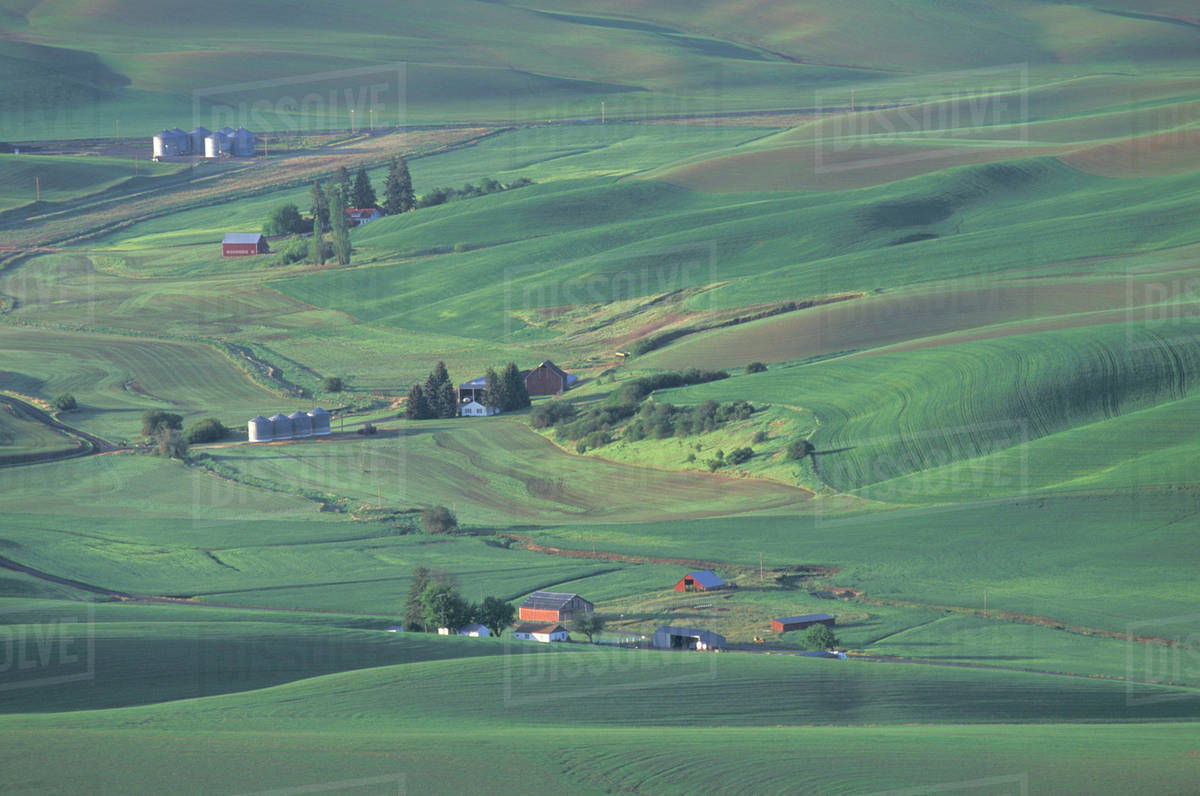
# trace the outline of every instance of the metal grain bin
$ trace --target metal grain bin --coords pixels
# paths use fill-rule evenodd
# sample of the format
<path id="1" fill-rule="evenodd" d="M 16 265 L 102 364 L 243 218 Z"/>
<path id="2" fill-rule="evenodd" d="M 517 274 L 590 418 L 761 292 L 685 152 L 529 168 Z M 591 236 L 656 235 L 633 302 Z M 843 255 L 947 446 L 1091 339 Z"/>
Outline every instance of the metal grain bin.
<path id="1" fill-rule="evenodd" d="M 252 442 L 260 442 L 271 441 L 273 437 L 273 430 L 271 421 L 263 416 L 259 415 L 248 421 L 248 439 Z"/>
<path id="2" fill-rule="evenodd" d="M 191 153 L 198 155 L 205 153 L 205 140 L 212 132 L 202 126 L 198 126 L 188 134 Z"/>
<path id="3" fill-rule="evenodd" d="M 204 156 L 208 158 L 218 158 L 229 152 L 229 144 L 228 139 L 225 135 L 218 131 L 206 137 L 204 147 Z"/>
<path id="4" fill-rule="evenodd" d="M 166 130 L 162 130 L 159 134 L 154 135 L 152 139 L 153 153 L 153 157 L 163 157 L 166 153 L 166 145 L 170 142 L 171 138 L 170 132 Z"/>
<path id="5" fill-rule="evenodd" d="M 311 419 L 305 412 L 297 411 L 288 416 L 291 422 L 292 434 L 293 438 L 308 437 L 312 435 L 311 424 Z"/>
<path id="6" fill-rule="evenodd" d="M 289 417 L 280 413 L 278 413 L 270 418 L 273 439 L 278 440 L 288 439 L 292 438 L 292 432 L 291 421 Z"/>
<path id="7" fill-rule="evenodd" d="M 233 155 L 242 157 L 253 156 L 255 151 L 255 141 L 253 133 L 243 127 L 240 127 L 230 135 L 231 150 Z"/>
<path id="8" fill-rule="evenodd" d="M 319 407 L 312 409 L 308 414 L 311 422 L 311 435 L 327 435 L 331 434 L 331 416 L 329 412 Z"/>

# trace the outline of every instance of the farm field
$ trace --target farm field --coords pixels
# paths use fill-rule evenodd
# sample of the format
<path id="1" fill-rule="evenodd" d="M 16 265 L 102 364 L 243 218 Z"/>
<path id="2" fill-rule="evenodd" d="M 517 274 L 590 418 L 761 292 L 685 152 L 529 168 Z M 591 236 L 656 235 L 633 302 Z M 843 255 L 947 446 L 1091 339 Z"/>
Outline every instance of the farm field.
<path id="1" fill-rule="evenodd" d="M 804 489 L 769 482 L 735 479 L 697 473 L 675 473 L 569 455 L 537 435 L 517 419 L 495 419 L 485 428 L 475 419 L 462 418 L 444 422 L 404 423 L 398 435 L 364 440 L 231 447 L 212 452 L 215 464 L 249 478 L 326 489 L 364 503 L 381 497 L 386 505 L 454 504 L 456 514 L 466 523 L 492 528 L 535 521 L 579 521 L 690 518 L 790 506 L 805 502 L 812 495 Z"/>
<path id="2" fill-rule="evenodd" d="M 0 657 L 0 766 L 13 793 L 577 793 L 1191 793 L 1200 779 L 1200 628 L 1194 575 L 1200 565 L 1200 346 L 1200 80 L 1194 4 L 1178 0 L 799 3 L 428 2 L 289 7 L 54 1 L 0 4 Z M 291 202 L 312 230 L 311 183 L 361 171 L 383 206 L 392 158 L 404 155 L 417 207 L 351 229 L 349 260 L 283 257 L 306 241 L 271 236 L 267 256 L 222 257 L 224 234 L 259 231 L 274 209 Z M 433 580 L 470 603 L 520 603 L 534 591 L 572 592 L 592 602 L 606 627 L 554 644 L 417 632 L 467 621 L 437 615 L 452 602 L 420 585 Z M 536 396 L 493 417 L 419 419 L 418 385 L 436 411 L 451 402 L 429 376 L 443 362 L 452 384 L 549 360 L 578 378 L 562 396 Z M 166 127 L 252 128 L 256 156 L 150 163 L 150 136 Z M 249 443 L 248 419 L 322 406 L 334 416 L 329 436 Z M 651 649 L 660 625 L 696 627 L 725 637 L 720 654 Z M 140 434 L 147 409 L 222 423 L 212 441 L 167 429 Z M 772 618 L 829 613 L 833 640 L 770 630 Z M 714 570 L 731 588 L 674 592 L 685 572 Z M 49 410 L 66 393 L 78 409 Z"/>

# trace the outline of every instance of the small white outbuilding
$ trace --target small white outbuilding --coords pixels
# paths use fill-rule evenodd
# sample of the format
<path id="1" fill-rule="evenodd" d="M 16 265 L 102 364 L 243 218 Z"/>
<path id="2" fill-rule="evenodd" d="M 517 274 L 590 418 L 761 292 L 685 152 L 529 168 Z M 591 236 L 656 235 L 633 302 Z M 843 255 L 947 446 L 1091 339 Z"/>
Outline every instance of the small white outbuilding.
<path id="1" fill-rule="evenodd" d="M 467 417 L 492 416 L 500 413 L 499 408 L 485 406 L 477 401 L 473 400 L 462 405 L 460 412 L 462 416 Z"/>

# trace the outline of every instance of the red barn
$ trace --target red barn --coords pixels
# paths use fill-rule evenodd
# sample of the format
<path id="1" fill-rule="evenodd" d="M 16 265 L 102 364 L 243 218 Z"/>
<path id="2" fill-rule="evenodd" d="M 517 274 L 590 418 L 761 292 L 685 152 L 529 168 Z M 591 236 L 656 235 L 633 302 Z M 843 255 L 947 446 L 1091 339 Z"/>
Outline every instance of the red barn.
<path id="1" fill-rule="evenodd" d="M 590 613 L 594 611 L 594 605 L 576 594 L 538 591 L 531 594 L 519 607 L 519 618 L 526 621 L 555 622 L 571 621 L 577 613 Z"/>
<path id="2" fill-rule="evenodd" d="M 525 383 L 529 396 L 552 395 L 561 395 L 574 380 L 570 375 L 547 359 L 525 374 Z"/>
<path id="3" fill-rule="evenodd" d="M 820 613 L 775 619 L 771 621 L 772 630 L 779 632 L 786 632 L 808 628 L 814 625 L 821 624 L 831 627 L 835 626 L 835 618 L 829 614 Z"/>
<path id="4" fill-rule="evenodd" d="M 224 257 L 237 256 L 251 256 L 270 252 L 265 238 L 261 233 L 229 233 L 224 236 L 222 247 Z"/>
<path id="5" fill-rule="evenodd" d="M 721 578 L 711 571 L 706 570 L 686 574 L 675 586 L 674 591 L 678 592 L 701 591 L 726 588 L 728 584 Z"/>

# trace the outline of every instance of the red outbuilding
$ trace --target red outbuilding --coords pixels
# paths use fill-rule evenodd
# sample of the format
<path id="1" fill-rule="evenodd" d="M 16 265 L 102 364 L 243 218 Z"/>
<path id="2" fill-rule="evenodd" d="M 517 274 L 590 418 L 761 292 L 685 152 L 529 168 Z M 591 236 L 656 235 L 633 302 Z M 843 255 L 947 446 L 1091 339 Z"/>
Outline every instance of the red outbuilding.
<path id="1" fill-rule="evenodd" d="M 702 591 L 727 588 L 728 584 L 721 578 L 711 571 L 706 570 L 688 573 L 674 586 L 674 591 L 679 592 Z"/>
<path id="2" fill-rule="evenodd" d="M 239 256 L 250 256 L 269 253 L 269 249 L 265 237 L 260 233 L 229 233 L 224 236 L 222 247 L 222 252 L 224 257 Z"/>
<path id="3" fill-rule="evenodd" d="M 573 381 L 572 377 L 552 362 L 547 359 L 525 374 L 525 382 L 529 396 L 554 395 L 561 395 Z"/>
<path id="4" fill-rule="evenodd" d="M 819 624 L 834 628 L 836 620 L 833 616 L 822 613 L 772 619 L 771 624 L 772 629 L 776 632 L 786 632 L 804 629 Z"/>
<path id="5" fill-rule="evenodd" d="M 560 593 L 539 591 L 531 594 L 519 607 L 519 618 L 526 621 L 545 622 L 565 622 L 570 621 L 578 614 L 594 612 L 594 604 L 573 593 Z"/>

